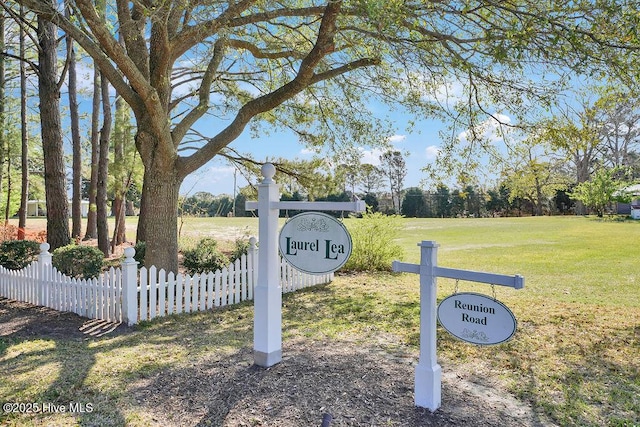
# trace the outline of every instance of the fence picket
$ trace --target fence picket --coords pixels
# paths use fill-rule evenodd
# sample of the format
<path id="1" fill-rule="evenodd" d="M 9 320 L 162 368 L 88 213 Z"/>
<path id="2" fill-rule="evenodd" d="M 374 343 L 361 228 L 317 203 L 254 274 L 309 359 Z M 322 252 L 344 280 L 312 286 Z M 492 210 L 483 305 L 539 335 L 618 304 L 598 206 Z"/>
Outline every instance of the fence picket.
<path id="1" fill-rule="evenodd" d="M 176 277 L 176 287 L 175 285 L 176 298 L 175 305 L 176 309 L 176 313 L 178 314 L 182 313 L 183 306 L 184 286 L 184 275 L 180 272 Z"/>
<path id="2" fill-rule="evenodd" d="M 155 266 L 151 266 L 148 271 L 149 291 L 149 295 L 148 299 L 149 303 L 149 320 L 153 320 L 156 316 L 157 308 L 157 269 Z"/>
<path id="3" fill-rule="evenodd" d="M 162 268 L 158 273 L 158 311 L 157 315 L 160 317 L 165 316 L 166 310 L 166 271 Z"/>
<path id="4" fill-rule="evenodd" d="M 187 313 L 191 313 L 191 286 L 192 278 L 189 274 L 184 277 L 184 298 L 183 305 L 184 303 L 183 311 Z"/>
<path id="5" fill-rule="evenodd" d="M 222 271 L 218 270 L 215 272 L 214 295 L 214 307 L 218 307 L 221 306 L 221 272 Z"/>
<path id="6" fill-rule="evenodd" d="M 211 272 L 209 272 L 207 276 L 207 303 L 206 308 L 210 310 L 213 306 L 214 291 L 215 281 L 215 275 Z"/>
<path id="7" fill-rule="evenodd" d="M 115 292 L 114 309 L 114 322 L 122 322 L 122 269 L 114 269 L 114 282 L 113 284 Z"/>
<path id="8" fill-rule="evenodd" d="M 207 274 L 203 274 L 200 276 L 199 287 L 198 285 L 199 299 L 200 303 L 199 304 L 199 311 L 204 311 L 205 309 L 206 294 L 207 278 Z"/>
<path id="9" fill-rule="evenodd" d="M 243 301 L 248 299 L 248 278 L 247 259 L 247 255 L 243 254 L 240 258 L 240 264 L 241 276 L 240 281 L 242 288 L 242 299 Z"/>
<path id="10" fill-rule="evenodd" d="M 200 278 L 200 274 L 195 274 L 191 281 L 191 302 L 190 307 L 191 311 L 197 311 L 198 309 L 198 286 Z"/>
<path id="11" fill-rule="evenodd" d="M 221 274 L 221 306 L 226 306 L 229 302 L 229 289 L 228 270 L 226 267 L 222 269 Z"/>
<path id="12" fill-rule="evenodd" d="M 98 282 L 98 315 L 100 319 L 106 319 L 106 312 L 105 308 L 106 304 L 105 279 L 104 275 L 100 275 Z"/>
<path id="13" fill-rule="evenodd" d="M 146 321 L 148 316 L 148 312 L 147 307 L 148 307 L 147 298 L 148 293 L 147 291 L 148 287 L 147 273 L 147 269 L 144 267 L 140 269 L 140 280 L 139 278 L 140 284 L 139 290 L 140 299 L 139 297 L 140 302 L 139 315 L 141 321 Z"/>
<path id="14" fill-rule="evenodd" d="M 240 264 L 240 260 L 237 259 L 233 265 L 234 269 L 233 281 L 234 283 L 234 304 L 236 304 L 242 301 L 241 297 Z"/>
<path id="15" fill-rule="evenodd" d="M 169 315 L 173 314 L 174 310 L 175 298 L 176 290 L 175 275 L 173 272 L 169 272 L 167 279 L 167 287 L 168 301 L 167 314 Z"/>

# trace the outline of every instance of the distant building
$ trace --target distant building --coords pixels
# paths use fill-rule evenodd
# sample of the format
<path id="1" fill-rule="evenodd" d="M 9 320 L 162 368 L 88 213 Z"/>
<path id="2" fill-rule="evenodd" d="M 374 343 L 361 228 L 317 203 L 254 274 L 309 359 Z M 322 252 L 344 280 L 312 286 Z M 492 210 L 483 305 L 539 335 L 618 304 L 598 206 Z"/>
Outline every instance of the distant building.
<path id="1" fill-rule="evenodd" d="M 617 208 L 616 210 L 618 214 L 631 215 L 635 219 L 640 219 L 640 184 L 636 184 L 627 187 L 621 191 L 625 193 L 631 195 L 631 203 L 617 203 Z"/>
<path id="2" fill-rule="evenodd" d="M 27 216 L 36 217 L 42 216 L 46 216 L 46 202 L 43 200 L 29 200 L 27 203 Z M 88 215 L 89 207 L 89 200 L 81 200 L 81 213 L 82 217 L 86 217 Z M 69 210 L 71 210 L 72 201 L 69 201 Z"/>

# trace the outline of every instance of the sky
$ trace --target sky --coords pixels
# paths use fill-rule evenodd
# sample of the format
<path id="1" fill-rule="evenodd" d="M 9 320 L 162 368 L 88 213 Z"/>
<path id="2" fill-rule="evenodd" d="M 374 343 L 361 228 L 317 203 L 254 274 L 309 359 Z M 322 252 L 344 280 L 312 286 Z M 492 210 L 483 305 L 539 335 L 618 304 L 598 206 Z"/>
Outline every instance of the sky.
<path id="1" fill-rule="evenodd" d="M 440 150 L 441 138 L 440 133 L 448 124 L 434 120 L 415 121 L 414 117 L 400 111 L 393 111 L 388 114 L 397 129 L 404 129 L 410 120 L 414 120 L 415 125 L 410 132 L 398 132 L 387 141 L 395 149 L 407 154 L 405 158 L 407 173 L 403 188 L 418 187 L 429 189 L 433 184 L 423 171 L 424 167 L 434 162 Z M 216 158 L 186 178 L 179 193 L 187 196 L 202 191 L 217 195 L 225 194 L 234 195 L 234 180 L 236 190 L 249 184 L 239 172 L 234 176 L 234 168 L 223 158 Z M 272 134 L 263 140 L 251 138 L 250 132 L 246 131 L 229 146 L 241 153 L 251 153 L 256 160 L 262 161 L 268 158 L 281 157 L 289 159 L 310 160 L 314 155 L 297 140 L 295 135 L 286 133 Z M 379 157 L 384 150 L 363 146 L 359 146 L 361 164 L 380 165 Z M 483 128 L 484 137 L 500 146 L 502 139 L 497 133 L 498 123 L 487 122 Z M 512 118 L 498 113 L 498 117 L 502 123 L 510 123 Z M 462 144 L 466 142 L 466 132 L 462 132 L 457 136 Z M 443 179 L 446 184 L 454 187 L 457 183 Z M 274 179 L 278 182 L 277 173 Z"/>
<path id="2" fill-rule="evenodd" d="M 420 186 L 426 175 L 420 170 L 429 163 L 434 161 L 438 152 L 439 140 L 438 131 L 445 126 L 436 122 L 429 122 L 420 123 L 412 133 L 397 133 L 390 138 L 389 143 L 397 150 L 410 153 L 405 158 L 407 169 L 407 175 L 405 179 L 405 187 Z M 249 132 L 245 132 L 229 146 L 240 152 L 251 152 L 255 159 L 262 161 L 268 157 L 280 157 L 291 159 L 311 160 L 313 154 L 291 134 L 283 133 L 270 135 L 267 142 L 251 138 Z M 218 158 L 211 161 L 185 179 L 181 189 L 181 194 L 190 195 L 200 191 L 205 191 L 214 194 L 234 194 L 234 168 L 222 158 Z M 379 157 L 382 153 L 382 149 L 361 146 L 357 149 L 361 152 L 361 163 L 379 165 Z M 248 183 L 240 174 L 236 174 L 236 188 L 245 187 Z M 393 118 L 396 124 L 404 123 L 408 120 L 408 116 L 397 115 Z M 277 183 L 278 176 L 273 177 Z"/>

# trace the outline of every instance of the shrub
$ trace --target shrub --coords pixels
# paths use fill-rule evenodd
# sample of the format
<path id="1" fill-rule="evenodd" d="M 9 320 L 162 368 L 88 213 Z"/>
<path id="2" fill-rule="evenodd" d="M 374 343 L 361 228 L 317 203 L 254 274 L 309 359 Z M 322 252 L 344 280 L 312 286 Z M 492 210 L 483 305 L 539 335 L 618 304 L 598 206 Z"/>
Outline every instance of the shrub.
<path id="1" fill-rule="evenodd" d="M 247 253 L 250 245 L 248 239 L 239 238 L 235 240 L 235 246 L 229 257 L 230 263 L 234 263 L 238 259 L 240 259 L 243 255 Z"/>
<path id="2" fill-rule="evenodd" d="M 381 213 L 369 213 L 364 214 L 362 218 L 349 222 L 349 229 L 352 239 L 352 253 L 344 268 L 345 270 L 360 271 L 391 271 L 391 262 L 403 256 L 402 246 L 393 242 L 398 236 L 401 229 L 401 215 L 385 215 Z"/>
<path id="3" fill-rule="evenodd" d="M 229 259 L 218 249 L 216 241 L 212 238 L 204 238 L 199 242 L 195 248 L 184 251 L 183 265 L 188 274 L 192 275 L 196 273 L 211 272 L 221 269 L 229 265 Z"/>
<path id="4" fill-rule="evenodd" d="M 25 240 L 14 240 L 10 241 L 5 241 L 0 244 L 0 265 L 8 269 L 19 270 L 29 265 L 36 260 L 40 250 L 40 243 L 35 241 Z"/>
<path id="5" fill-rule="evenodd" d="M 103 265 L 104 255 L 100 250 L 95 247 L 76 245 L 71 244 L 54 250 L 52 254 L 52 265 L 60 272 L 68 276 L 78 278 L 92 278 L 96 277 L 101 273 Z"/>
<path id="6" fill-rule="evenodd" d="M 138 262 L 139 263 L 138 267 L 143 267 L 144 265 L 144 260 L 146 252 L 146 242 L 139 242 L 134 245 L 135 252 L 134 256 L 134 260 Z"/>

